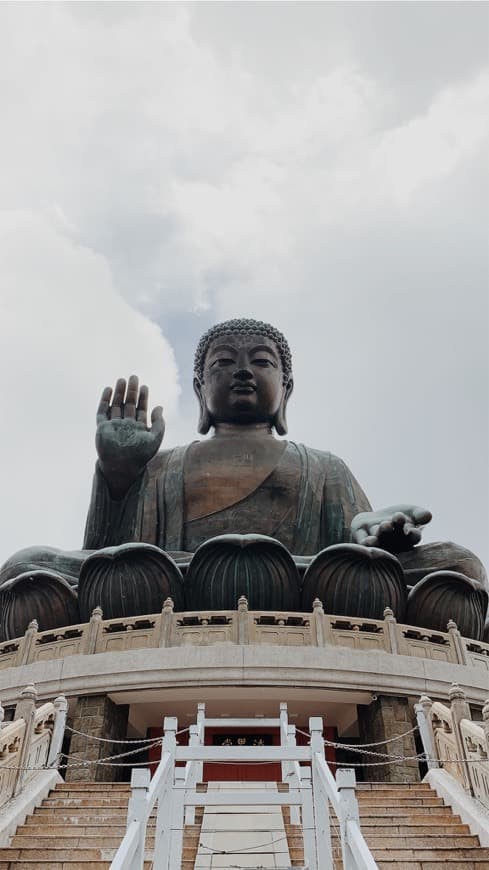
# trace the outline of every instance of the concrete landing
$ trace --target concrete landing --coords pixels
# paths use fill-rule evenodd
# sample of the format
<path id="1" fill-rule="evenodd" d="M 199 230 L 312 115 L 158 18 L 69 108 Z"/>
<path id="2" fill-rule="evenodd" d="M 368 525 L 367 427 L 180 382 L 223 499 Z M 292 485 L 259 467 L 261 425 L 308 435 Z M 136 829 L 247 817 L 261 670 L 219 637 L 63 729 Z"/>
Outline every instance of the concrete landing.
<path id="1" fill-rule="evenodd" d="M 266 806 L 260 807 L 246 806 L 230 807 L 206 807 L 204 811 L 199 846 L 194 866 L 195 870 L 230 870 L 236 868 L 274 868 L 274 870 L 289 870 L 291 863 L 281 806 Z M 223 791 L 240 790 L 265 790 L 277 791 L 277 783 L 253 782 L 208 782 L 208 792 L 215 790 Z"/>

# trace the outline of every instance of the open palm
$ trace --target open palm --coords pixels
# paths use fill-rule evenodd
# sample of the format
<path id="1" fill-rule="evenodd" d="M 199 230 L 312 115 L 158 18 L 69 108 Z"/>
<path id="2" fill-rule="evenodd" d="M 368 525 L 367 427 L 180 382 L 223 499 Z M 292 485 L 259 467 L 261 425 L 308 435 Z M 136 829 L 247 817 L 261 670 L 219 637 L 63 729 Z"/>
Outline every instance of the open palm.
<path id="1" fill-rule="evenodd" d="M 126 489 L 138 476 L 157 452 L 162 442 L 165 426 L 160 405 L 154 408 L 151 414 L 151 426 L 147 426 L 148 398 L 148 388 L 143 386 L 139 389 L 138 378 L 132 374 L 127 383 L 127 392 L 125 379 L 118 379 L 113 393 L 111 386 L 104 388 L 97 413 L 96 447 L 101 468 L 111 487 Z"/>

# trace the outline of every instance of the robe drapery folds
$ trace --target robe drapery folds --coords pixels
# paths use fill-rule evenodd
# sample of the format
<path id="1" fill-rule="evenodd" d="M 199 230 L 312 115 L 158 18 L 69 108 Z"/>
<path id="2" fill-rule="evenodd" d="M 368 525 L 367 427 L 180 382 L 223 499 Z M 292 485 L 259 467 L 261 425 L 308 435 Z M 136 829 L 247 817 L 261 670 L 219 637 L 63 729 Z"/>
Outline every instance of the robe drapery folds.
<path id="1" fill-rule="evenodd" d="M 351 539 L 350 523 L 357 513 L 372 510 L 365 494 L 343 461 L 334 455 L 290 442 L 272 472 L 246 497 L 207 516 L 187 523 L 185 515 L 185 458 L 188 447 L 178 447 L 158 454 L 121 501 L 113 500 L 101 471 L 96 469 L 84 540 L 84 549 L 96 549 L 136 541 L 154 544 L 168 552 L 194 552 L 201 543 L 213 536 L 230 533 L 246 534 L 258 532 L 280 540 L 294 555 L 313 555 L 325 547 Z M 267 499 L 271 488 L 292 493 L 281 506 L 281 514 L 270 515 Z"/>

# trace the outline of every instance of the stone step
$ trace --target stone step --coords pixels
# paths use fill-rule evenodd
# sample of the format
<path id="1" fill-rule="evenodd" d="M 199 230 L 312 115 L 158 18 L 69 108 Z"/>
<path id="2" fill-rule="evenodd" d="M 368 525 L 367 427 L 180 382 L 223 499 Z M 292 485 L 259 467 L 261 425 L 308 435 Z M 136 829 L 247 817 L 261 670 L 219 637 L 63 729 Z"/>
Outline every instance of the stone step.
<path id="1" fill-rule="evenodd" d="M 372 849 L 372 853 L 376 861 L 397 861 L 406 862 L 410 861 L 427 862 L 434 862 L 439 864 L 446 863 L 450 864 L 459 861 L 486 861 L 486 868 L 489 867 L 489 848 L 484 848 L 479 846 L 460 848 L 454 848 L 446 843 L 444 847 L 440 846 L 436 849 L 426 849 L 422 848 L 418 849 L 408 848 L 403 849 L 395 848 L 387 850 L 383 849 Z"/>
<path id="2" fill-rule="evenodd" d="M 405 861 L 377 860 L 378 870 L 441 870 L 442 864 L 438 861 L 425 861 L 411 860 Z M 457 860 L 449 865 L 450 870 L 488 870 L 488 864 L 486 860 L 470 860 L 464 861 Z M 334 870 L 340 870 L 339 864 Z"/>
<path id="3" fill-rule="evenodd" d="M 386 783 L 370 782 L 358 782 L 356 786 L 357 790 L 361 791 L 368 790 L 384 790 L 389 791 L 404 790 L 402 791 L 421 790 L 430 791 L 431 787 L 429 783 L 418 782 L 414 783 Z"/>
<path id="4" fill-rule="evenodd" d="M 416 823 L 412 825 L 408 824 L 387 826 L 378 824 L 378 820 L 371 819 L 369 825 L 362 821 L 361 828 L 365 836 L 370 838 L 372 835 L 386 837 L 402 836 L 407 837 L 432 836 L 461 836 L 470 835 L 470 830 L 468 825 L 459 824 L 443 825 L 434 825 L 420 824 Z"/>
<path id="5" fill-rule="evenodd" d="M 13 849 L 24 849 L 39 848 L 43 850 L 48 849 L 59 849 L 66 850 L 87 849 L 110 850 L 117 851 L 125 834 L 125 829 L 119 834 L 112 832 L 110 828 L 103 833 L 95 836 L 87 836 L 86 834 L 72 835 L 30 836 L 15 835 L 9 847 Z M 145 842 L 148 849 L 153 849 L 155 836 L 148 835 Z"/>
<path id="6" fill-rule="evenodd" d="M 83 836 L 92 837 L 103 836 L 104 832 L 108 831 L 110 835 L 123 837 L 126 830 L 126 825 L 125 821 L 119 825 L 109 824 L 94 824 L 87 826 L 83 824 L 55 824 L 33 825 L 28 818 L 25 824 L 18 827 L 15 836 L 44 838 L 45 837 L 58 837 L 62 835 L 69 837 Z"/>
<path id="7" fill-rule="evenodd" d="M 124 798 L 112 797 L 106 797 L 64 798 L 59 798 L 48 798 L 42 803 L 43 808 L 48 807 L 77 807 L 81 809 L 84 807 L 92 807 L 93 810 L 97 807 L 113 807 L 116 809 L 127 809 L 127 802 Z"/>
<path id="8" fill-rule="evenodd" d="M 130 790 L 123 789 L 103 790 L 69 790 L 65 789 L 59 793 L 53 790 L 48 794 L 47 800 L 52 799 L 62 800 L 71 799 L 81 800 L 86 799 L 93 799 L 118 800 L 128 802 L 130 795 Z"/>
<path id="9" fill-rule="evenodd" d="M 360 807 L 360 818 L 375 817 L 405 818 L 423 815 L 430 817 L 440 816 L 451 817 L 451 809 L 442 803 L 435 806 L 425 805 L 419 805 L 411 807 L 398 807 L 400 806 L 391 807 L 384 805 L 371 804 L 366 807 Z"/>
<path id="10" fill-rule="evenodd" d="M 116 849 L 110 848 L 106 849 L 96 848 L 89 849 L 85 848 L 81 849 L 47 848 L 39 848 L 38 844 L 37 846 L 20 849 L 12 848 L 0 848 L 0 866 L 2 861 L 36 861 L 39 863 L 43 862 L 83 861 L 87 862 L 102 861 L 111 861 L 115 854 Z"/>
<path id="11" fill-rule="evenodd" d="M 421 836 L 385 836 L 369 833 L 368 837 L 364 831 L 365 838 L 371 850 L 395 850 L 395 851 L 407 849 L 415 850 L 419 849 L 426 850 L 430 850 L 470 848 L 480 848 L 477 836 L 471 835 L 448 837 L 439 836 L 437 832 L 433 830 L 433 833 Z M 336 846 L 339 840 L 338 836 L 332 831 L 332 842 Z"/>
<path id="12" fill-rule="evenodd" d="M 88 782 L 86 779 L 81 782 L 59 782 L 56 786 L 56 791 L 65 791 L 65 789 L 76 789 L 80 791 L 98 791 L 103 789 L 118 788 L 126 789 L 126 791 L 131 791 L 131 784 L 127 782 Z"/>
<path id="13" fill-rule="evenodd" d="M 78 825 L 82 826 L 89 825 L 110 825 L 114 824 L 126 826 L 127 816 L 127 810 L 116 812 L 90 813 L 55 813 L 37 812 L 26 820 L 26 825 Z"/>
<path id="14" fill-rule="evenodd" d="M 404 788 L 404 786 L 393 788 L 389 788 L 385 785 L 378 788 L 361 788 L 357 782 L 356 792 L 360 800 L 369 794 L 380 794 L 392 798 L 396 797 L 399 795 L 429 795 L 432 791 L 431 787 L 424 788 L 422 784 L 415 788 Z"/>
<path id="15" fill-rule="evenodd" d="M 0 870 L 39 870 L 71 870 L 102 870 L 110 870 L 113 859 L 86 860 L 77 858 L 69 860 L 54 860 L 51 858 L 46 860 L 35 857 L 26 857 L 21 859 L 3 860 L 0 861 Z M 147 861 L 144 866 L 149 870 L 153 870 L 153 865 L 152 861 Z"/>
<path id="16" fill-rule="evenodd" d="M 418 806 L 444 806 L 443 799 L 436 796 L 414 797 L 407 797 L 401 798 L 393 803 L 391 799 L 382 797 L 372 793 L 359 801 L 359 806 L 361 810 L 370 806 L 382 806 L 391 808 L 394 806 L 397 808 L 406 808 Z"/>

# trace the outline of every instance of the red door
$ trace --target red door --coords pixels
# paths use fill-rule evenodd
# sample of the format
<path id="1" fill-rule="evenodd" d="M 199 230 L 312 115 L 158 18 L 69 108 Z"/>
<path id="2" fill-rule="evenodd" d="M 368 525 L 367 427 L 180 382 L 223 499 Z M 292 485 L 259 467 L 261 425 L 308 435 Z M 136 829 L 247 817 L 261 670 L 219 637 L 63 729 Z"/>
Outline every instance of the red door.
<path id="1" fill-rule="evenodd" d="M 209 762 L 204 764 L 204 781 L 281 781 L 281 763 L 220 763 Z M 236 745 L 249 746 L 280 746 L 279 728 L 248 728 L 245 732 L 238 728 L 228 728 L 224 726 L 219 728 L 206 728 L 205 735 L 205 745 L 214 746 Z"/>
<path id="2" fill-rule="evenodd" d="M 281 781 L 281 763 L 243 763 L 239 764 L 208 762 L 204 764 L 203 781 Z M 257 745 L 280 746 L 279 728 L 255 728 L 243 730 L 238 728 L 228 728 L 224 726 L 219 728 L 206 728 L 205 735 L 205 745 L 245 745 L 250 746 Z M 152 776 L 155 771 L 161 755 L 160 745 L 149 749 L 149 764 Z M 334 747 L 326 746 L 325 750 L 327 763 L 332 765 L 332 772 L 336 773 L 336 753 Z M 336 727 L 328 726 L 323 730 L 323 735 L 326 740 L 333 742 L 337 740 Z M 155 740 L 163 735 L 163 729 L 159 727 L 152 727 L 147 730 L 147 737 Z M 308 744 L 309 737 L 297 730 L 297 746 L 303 746 Z M 183 745 L 188 745 L 189 734 L 186 730 L 178 736 L 178 744 Z"/>

